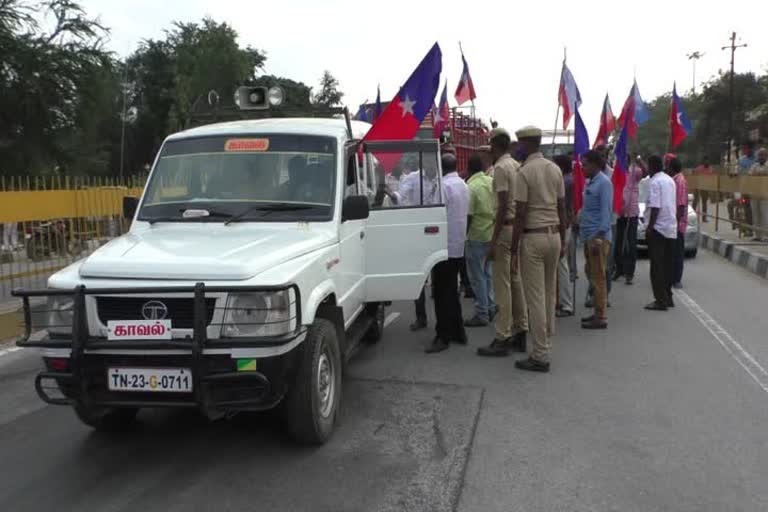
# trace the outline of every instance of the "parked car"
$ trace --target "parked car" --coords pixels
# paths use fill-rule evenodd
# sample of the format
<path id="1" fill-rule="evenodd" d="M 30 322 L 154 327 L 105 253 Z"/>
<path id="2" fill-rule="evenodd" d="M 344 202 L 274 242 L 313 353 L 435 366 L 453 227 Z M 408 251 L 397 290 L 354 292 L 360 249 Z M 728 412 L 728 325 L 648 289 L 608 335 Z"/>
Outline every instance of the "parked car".
<path id="1" fill-rule="evenodd" d="M 699 222 L 698 215 L 689 203 L 688 210 L 688 221 L 685 236 L 685 252 L 687 257 L 696 258 L 700 237 L 699 230 Z M 639 217 L 638 226 L 637 245 L 639 251 L 647 251 L 646 228 L 646 203 L 642 201 L 639 205 Z"/>

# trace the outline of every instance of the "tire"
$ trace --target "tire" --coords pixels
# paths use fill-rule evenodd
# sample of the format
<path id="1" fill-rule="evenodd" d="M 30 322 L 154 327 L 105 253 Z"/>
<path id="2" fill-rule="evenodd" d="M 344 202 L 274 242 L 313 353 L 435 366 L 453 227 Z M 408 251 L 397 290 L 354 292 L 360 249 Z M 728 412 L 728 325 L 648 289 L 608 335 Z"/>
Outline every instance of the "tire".
<path id="1" fill-rule="evenodd" d="M 283 411 L 286 427 L 296 441 L 303 444 L 318 445 L 324 444 L 331 436 L 336 422 L 341 403 L 342 363 L 336 327 L 328 320 L 318 318 L 310 329 L 306 339 L 299 347 L 299 365 L 296 377 L 285 398 Z"/>
<path id="2" fill-rule="evenodd" d="M 384 332 L 385 310 L 385 303 L 375 303 L 373 304 L 368 304 L 366 308 L 366 313 L 374 318 L 374 322 L 373 323 L 366 333 L 364 338 L 366 342 L 374 343 L 378 342 L 382 339 Z"/>
<path id="3" fill-rule="evenodd" d="M 139 408 L 113 408 L 91 407 L 80 404 L 74 406 L 75 413 L 82 422 L 98 431 L 111 432 L 126 430 L 134 421 L 138 412 Z"/>

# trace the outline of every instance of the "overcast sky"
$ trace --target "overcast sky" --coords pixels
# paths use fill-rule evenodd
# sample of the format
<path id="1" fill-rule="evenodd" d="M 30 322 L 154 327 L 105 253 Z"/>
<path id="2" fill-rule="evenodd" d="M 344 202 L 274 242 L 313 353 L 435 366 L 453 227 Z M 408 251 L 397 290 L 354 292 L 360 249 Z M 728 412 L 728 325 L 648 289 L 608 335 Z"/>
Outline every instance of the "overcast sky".
<path id="1" fill-rule="evenodd" d="M 340 82 L 352 111 L 364 100 L 374 101 L 377 83 L 381 84 L 383 100 L 390 99 L 436 40 L 443 50 L 443 71 L 451 99 L 462 69 L 458 44 L 461 40 L 478 96 L 475 106 L 484 118 L 492 117 L 512 130 L 529 123 L 548 129 L 553 128 L 563 48 L 567 47 L 568 62 L 584 99 L 581 111 L 591 137 L 595 135 L 604 94 L 608 92 L 617 116 L 636 74 L 641 93 L 646 101 L 670 90 L 675 79 L 680 93 L 691 90 L 692 65 L 685 55 L 695 50 L 706 53 L 698 62 L 696 76 L 698 84 L 729 66 L 730 51 L 722 51 L 733 29 L 748 47 L 736 51 L 736 72 L 768 70 L 768 16 L 761 0 L 734 0 L 718 3 L 686 0 L 602 1 L 587 0 L 526 2 L 467 0 L 456 1 L 396 0 L 373 2 L 362 0 L 293 0 L 271 1 L 217 0 L 80 0 L 87 11 L 111 28 L 111 48 L 122 56 L 132 52 L 142 39 L 160 37 L 173 20 L 194 21 L 206 16 L 229 23 L 239 32 L 241 45 L 251 45 L 267 52 L 266 73 L 288 77 L 315 86 L 324 69 L 330 70 Z"/>

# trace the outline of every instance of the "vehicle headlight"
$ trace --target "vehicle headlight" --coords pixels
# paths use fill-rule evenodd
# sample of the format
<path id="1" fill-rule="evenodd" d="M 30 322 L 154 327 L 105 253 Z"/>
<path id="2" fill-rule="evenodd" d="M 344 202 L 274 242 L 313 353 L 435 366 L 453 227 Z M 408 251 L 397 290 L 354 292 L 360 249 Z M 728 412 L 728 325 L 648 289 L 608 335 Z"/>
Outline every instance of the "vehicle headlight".
<path id="1" fill-rule="evenodd" d="M 274 107 L 280 106 L 283 103 L 285 95 L 283 89 L 278 86 L 274 86 L 269 89 L 267 93 L 267 98 L 270 105 Z"/>
<path id="2" fill-rule="evenodd" d="M 49 334 L 56 335 L 71 335 L 74 313 L 74 299 L 70 296 L 49 296 L 45 313 L 42 319 L 33 312 L 32 317 L 33 331 L 37 328 L 47 330 Z"/>
<path id="3" fill-rule="evenodd" d="M 222 331 L 222 337 L 228 338 L 239 337 L 264 337 L 285 335 L 295 330 L 297 321 L 295 294 L 292 289 L 273 292 L 234 293 L 228 297 Z"/>

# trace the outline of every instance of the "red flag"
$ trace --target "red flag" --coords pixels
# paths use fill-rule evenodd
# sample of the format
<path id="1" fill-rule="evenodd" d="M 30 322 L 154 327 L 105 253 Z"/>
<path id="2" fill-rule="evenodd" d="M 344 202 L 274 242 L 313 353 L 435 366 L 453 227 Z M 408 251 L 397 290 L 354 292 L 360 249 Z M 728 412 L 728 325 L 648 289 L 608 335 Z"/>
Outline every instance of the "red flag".
<path id="1" fill-rule="evenodd" d="M 432 107 L 435 96 L 437 92 L 442 65 L 442 54 L 439 46 L 436 42 L 430 50 L 374 124 L 367 133 L 363 140 L 410 140 L 416 135 L 421 124 Z M 399 160 L 401 155 L 392 153 L 385 153 L 376 155 L 385 169 L 388 173 Z"/>
<path id="2" fill-rule="evenodd" d="M 671 146 L 674 150 L 685 139 L 692 130 L 692 126 L 690 121 L 681 104 L 680 99 L 676 91 L 676 83 L 673 87 L 673 94 L 669 120 L 671 132 Z"/>
<path id="3" fill-rule="evenodd" d="M 632 124 L 625 124 L 620 133 L 615 149 L 615 163 L 612 176 L 613 190 L 613 209 L 616 214 L 620 215 L 623 208 L 623 194 L 627 179 L 628 165 L 628 156 L 627 147 L 629 132 Z"/>
<path id="4" fill-rule="evenodd" d="M 595 148 L 600 145 L 607 145 L 609 135 L 615 130 L 616 122 L 609 100 L 608 94 L 606 94 L 600 119 L 600 123 L 599 130 L 594 143 L 593 148 Z"/>
<path id="5" fill-rule="evenodd" d="M 471 78 L 466 60 L 462 53 L 463 69 L 460 81 L 454 95 L 459 106 L 466 102 L 474 100 L 476 97 L 474 86 Z"/>
<path id="6" fill-rule="evenodd" d="M 559 103 L 563 110 L 563 130 L 567 129 L 570 120 L 582 102 L 579 89 L 572 74 L 565 63 L 563 61 L 559 91 Z"/>
<path id="7" fill-rule="evenodd" d="M 449 109 L 447 97 L 447 83 L 446 83 L 442 92 L 439 105 L 433 112 L 433 134 L 434 138 L 439 139 L 445 130 L 449 119 Z"/>

